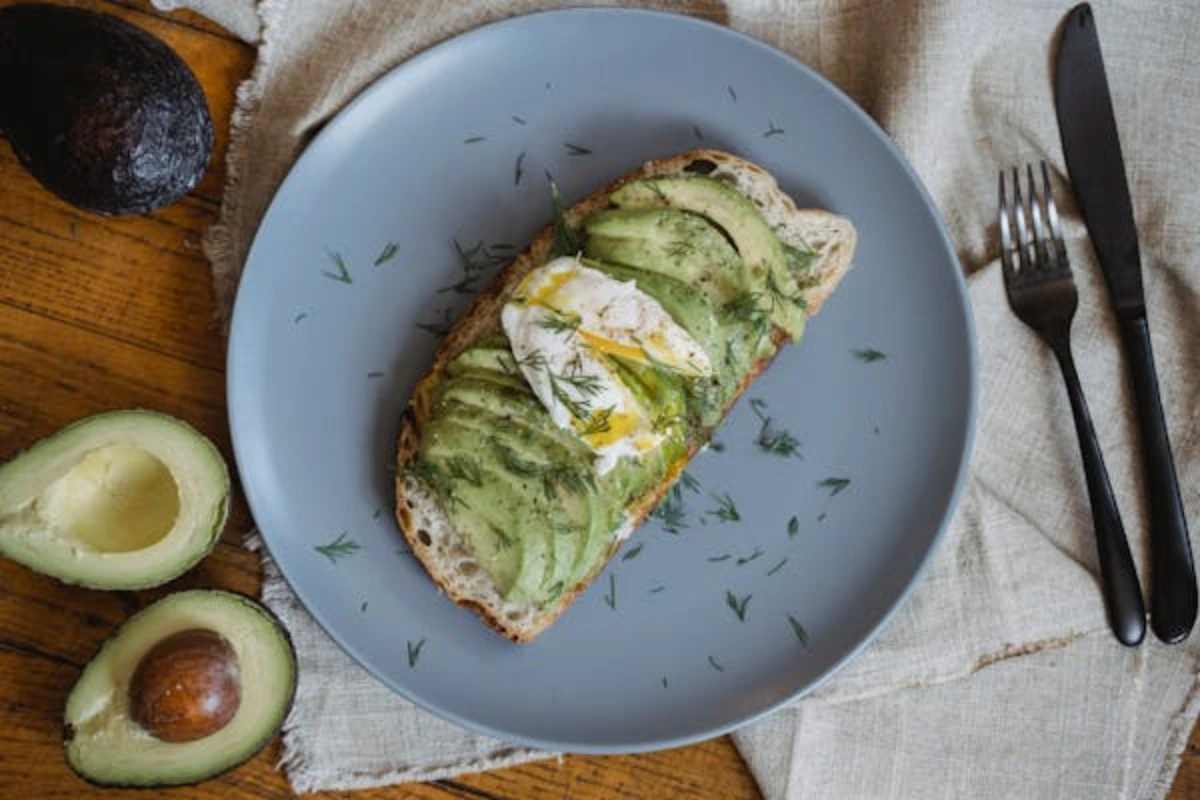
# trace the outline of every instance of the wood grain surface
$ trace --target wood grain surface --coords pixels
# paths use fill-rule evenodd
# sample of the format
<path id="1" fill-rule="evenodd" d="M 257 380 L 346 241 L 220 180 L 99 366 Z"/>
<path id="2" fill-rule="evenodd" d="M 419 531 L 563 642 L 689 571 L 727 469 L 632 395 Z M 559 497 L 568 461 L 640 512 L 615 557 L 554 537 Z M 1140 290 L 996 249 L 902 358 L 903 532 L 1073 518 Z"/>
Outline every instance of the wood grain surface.
<path id="1" fill-rule="evenodd" d="M 200 249 L 201 235 L 217 218 L 224 179 L 224 156 L 235 89 L 253 67 L 254 51 L 203 18 L 187 13 L 162 14 L 143 0 L 76 0 L 68 3 L 122 16 L 167 41 L 195 71 L 206 92 L 218 131 L 212 167 L 196 190 L 172 206 L 139 217 L 108 219 L 74 209 L 47 193 L 22 169 L 6 142 L 0 142 L 0 459 L 5 459 L 74 420 L 109 408 L 147 407 L 184 418 L 213 438 L 232 463 L 224 400 L 224 340 L 215 325 L 208 265 Z M 63 761 L 61 735 L 63 702 L 85 662 L 124 618 L 168 591 L 196 587 L 222 587 L 255 594 L 261 577 L 256 557 L 240 547 L 240 534 L 253 524 L 239 495 L 220 546 L 201 565 L 168 586 L 145 592 L 101 592 L 70 587 L 6 561 L 0 561 L 0 798 L 139 798 L 244 800 L 293 796 L 284 776 L 277 768 L 278 739 L 243 767 L 197 786 L 147 792 L 94 789 L 73 775 Z M 753 779 L 727 737 L 686 748 L 639 756 L 574 757 L 430 783 L 316 797 L 542 800 L 634 798 L 758 798 Z M 1200 797 L 1200 735 L 1193 734 L 1170 798 Z"/>

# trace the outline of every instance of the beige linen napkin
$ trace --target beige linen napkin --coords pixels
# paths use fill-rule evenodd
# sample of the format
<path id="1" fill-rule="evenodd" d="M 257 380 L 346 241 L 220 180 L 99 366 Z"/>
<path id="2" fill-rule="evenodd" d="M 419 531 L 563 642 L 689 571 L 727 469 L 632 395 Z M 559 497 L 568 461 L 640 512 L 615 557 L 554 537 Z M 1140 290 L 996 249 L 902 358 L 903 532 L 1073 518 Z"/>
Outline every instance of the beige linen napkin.
<path id="1" fill-rule="evenodd" d="M 1057 24 L 1068 8 L 1035 0 L 1002 4 L 917 0 L 684 0 L 641 5 L 704 16 L 760 38 L 819 70 L 850 94 L 896 139 L 942 209 L 968 278 L 980 349 L 980 412 L 970 480 L 950 530 L 909 602 L 863 655 L 813 695 L 734 735 L 767 798 L 1160 797 L 1166 794 L 1200 705 L 1197 681 L 1200 633 L 1181 646 L 1122 649 L 1107 632 L 1097 586 L 1095 548 L 1075 437 L 1060 377 L 1049 352 L 1008 311 L 1000 282 L 995 227 L 997 169 L 1019 161 L 1042 158 L 1064 174 L 1052 100 L 1051 47 Z M 1200 534 L 1200 218 L 1200 78 L 1190 46 L 1200 35 L 1200 9 L 1171 3 L 1096 2 L 1096 7 L 1142 240 L 1147 299 L 1164 404 L 1193 538 Z M 247 16 L 252 0 L 161 0 L 206 12 L 260 43 L 258 66 L 239 92 L 222 218 L 206 241 L 223 307 L 228 307 L 245 254 L 275 189 L 311 135 L 361 89 L 415 52 L 483 22 L 548 6 L 538 2 L 393 2 L 389 0 L 263 0 L 257 8 L 261 32 Z M 284 731 L 284 765 L 297 790 L 351 788 L 483 769 L 543 755 L 460 731 L 392 695 L 351 662 L 307 616 L 269 561 L 263 596 L 294 633 L 302 667 L 297 703 Z M 1081 300 L 1073 338 L 1078 365 L 1143 581 L 1148 579 L 1146 517 L 1130 393 L 1098 267 L 1069 192 L 1060 177 L 1058 191 Z"/>

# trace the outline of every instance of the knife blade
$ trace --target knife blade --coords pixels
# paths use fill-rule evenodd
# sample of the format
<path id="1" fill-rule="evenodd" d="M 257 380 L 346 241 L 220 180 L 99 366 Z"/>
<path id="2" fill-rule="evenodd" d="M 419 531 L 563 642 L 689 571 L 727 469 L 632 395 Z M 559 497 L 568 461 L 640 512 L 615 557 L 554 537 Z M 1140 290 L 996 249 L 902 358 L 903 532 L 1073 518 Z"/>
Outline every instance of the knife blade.
<path id="1" fill-rule="evenodd" d="M 1193 558 L 1155 371 L 1144 296 L 1138 239 L 1119 138 L 1093 11 L 1086 1 L 1072 9 L 1064 20 L 1055 71 L 1055 102 L 1062 144 L 1072 187 L 1100 264 L 1121 331 L 1121 339 L 1131 373 L 1146 481 L 1151 547 L 1151 627 L 1161 641 L 1174 643 L 1186 638 L 1194 625 L 1197 611 L 1197 588 Z"/>

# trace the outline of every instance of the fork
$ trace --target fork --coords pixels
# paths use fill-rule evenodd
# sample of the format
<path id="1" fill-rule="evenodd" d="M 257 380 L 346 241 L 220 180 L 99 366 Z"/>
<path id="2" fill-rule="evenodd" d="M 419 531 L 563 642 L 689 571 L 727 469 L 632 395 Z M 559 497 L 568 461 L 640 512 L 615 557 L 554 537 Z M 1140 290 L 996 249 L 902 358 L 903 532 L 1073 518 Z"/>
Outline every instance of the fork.
<path id="1" fill-rule="evenodd" d="M 1027 199 L 1022 193 L 1019 168 L 1011 170 L 1012 204 L 1007 201 L 1005 171 L 999 174 L 999 226 L 1003 275 L 1008 302 L 1015 315 L 1047 343 L 1061 367 L 1076 427 L 1095 530 L 1103 594 L 1110 628 L 1121 643 L 1134 647 L 1144 639 L 1146 622 L 1139 582 L 1103 458 L 1073 360 L 1070 343 L 1070 328 L 1079 301 L 1066 251 L 1059 215 L 1054 201 L 1047 167 L 1044 160 L 1041 164 L 1042 192 L 1038 193 L 1032 165 L 1027 163 Z"/>

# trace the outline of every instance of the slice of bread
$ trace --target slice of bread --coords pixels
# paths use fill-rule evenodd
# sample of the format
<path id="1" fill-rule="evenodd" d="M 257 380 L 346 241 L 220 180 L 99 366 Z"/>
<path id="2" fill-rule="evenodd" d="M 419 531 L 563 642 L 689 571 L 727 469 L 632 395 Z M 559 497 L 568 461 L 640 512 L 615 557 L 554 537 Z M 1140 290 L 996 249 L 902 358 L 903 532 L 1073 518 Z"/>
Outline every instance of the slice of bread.
<path id="1" fill-rule="evenodd" d="M 501 311 L 525 274 L 550 259 L 554 238 L 552 226 L 546 226 L 523 253 L 504 269 L 485 293 L 476 300 L 443 341 L 426 376 L 418 384 L 403 416 L 397 445 L 396 518 L 415 556 L 444 593 L 459 605 L 472 609 L 491 627 L 514 642 L 528 642 L 554 622 L 603 569 L 623 541 L 652 511 L 702 445 L 697 444 L 669 467 L 666 478 L 628 506 L 624 524 L 613 533 L 611 545 L 586 578 L 548 604 L 507 601 L 476 558 L 466 538 L 457 532 L 433 492 L 407 470 L 416 457 L 423 427 L 430 418 L 434 394 L 449 361 L 472 344 L 501 331 Z M 726 181 L 755 203 L 783 243 L 818 254 L 800 287 L 810 316 L 827 300 L 850 265 L 856 244 L 856 231 L 849 220 L 823 210 L 799 209 L 765 170 L 750 162 L 721 151 L 700 149 L 650 163 L 584 198 L 564 213 L 570 226 L 607 207 L 612 193 L 627 182 L 641 178 L 670 175 L 703 174 Z M 768 365 L 769 358 L 755 363 L 742 379 L 725 412 Z M 777 347 L 784 345 L 785 333 L 776 327 L 771 334 Z"/>

